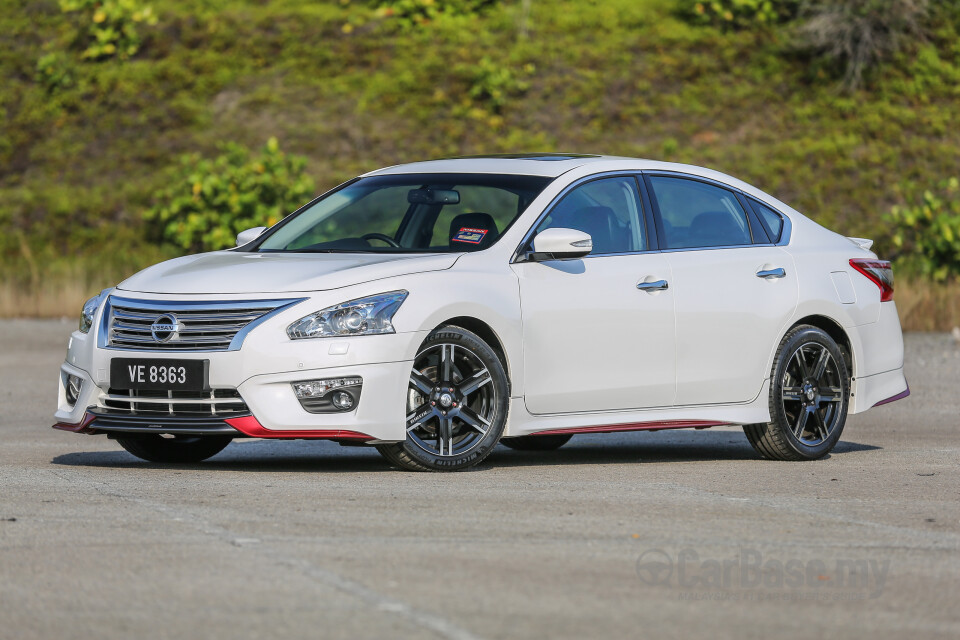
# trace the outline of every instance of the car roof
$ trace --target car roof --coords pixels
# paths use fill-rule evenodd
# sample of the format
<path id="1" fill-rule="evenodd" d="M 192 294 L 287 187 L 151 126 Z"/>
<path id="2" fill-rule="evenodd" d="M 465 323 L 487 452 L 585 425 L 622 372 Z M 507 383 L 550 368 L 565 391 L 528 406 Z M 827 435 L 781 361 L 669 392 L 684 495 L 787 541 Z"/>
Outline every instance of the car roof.
<path id="1" fill-rule="evenodd" d="M 671 172 L 710 179 L 738 189 L 766 203 L 775 209 L 796 218 L 804 215 L 785 203 L 752 185 L 730 175 L 711 169 L 694 165 L 620 156 L 565 153 L 530 153 L 455 157 L 396 165 L 369 172 L 360 177 L 428 173 L 457 173 L 525 175 L 555 178 L 573 170 L 583 167 L 581 174 L 627 171 Z"/>
<path id="2" fill-rule="evenodd" d="M 756 188 L 732 176 L 704 167 L 645 159 L 606 155 L 596 155 L 565 153 L 532 153 L 528 154 L 512 154 L 457 157 L 402 164 L 371 171 L 361 177 L 425 173 L 474 173 L 540 176 L 554 178 L 577 168 L 593 165 L 597 172 L 614 171 L 656 171 L 677 172 L 716 180 L 749 192 L 760 193 Z"/>
<path id="3" fill-rule="evenodd" d="M 458 157 L 417 162 L 392 166 L 370 172 L 363 176 L 421 173 L 490 173 L 540 176 L 553 178 L 585 164 L 614 160 L 634 160 L 627 158 L 619 158 L 612 156 L 564 153 L 532 153 L 528 154 L 511 154 Z"/>

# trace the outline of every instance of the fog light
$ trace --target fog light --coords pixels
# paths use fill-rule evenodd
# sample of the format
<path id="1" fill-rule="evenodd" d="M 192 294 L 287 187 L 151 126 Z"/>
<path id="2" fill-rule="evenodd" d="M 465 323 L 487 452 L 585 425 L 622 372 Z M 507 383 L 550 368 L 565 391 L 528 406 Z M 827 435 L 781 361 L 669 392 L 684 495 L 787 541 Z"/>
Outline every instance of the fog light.
<path id="1" fill-rule="evenodd" d="M 69 374 L 67 374 L 65 382 L 65 397 L 66 401 L 71 407 L 76 405 L 82 389 L 83 381 L 80 377 Z"/>
<path id="2" fill-rule="evenodd" d="M 334 394 L 332 401 L 333 405 L 339 409 L 344 410 L 348 410 L 353 407 L 354 402 L 352 397 L 348 393 L 342 392 L 338 392 Z"/>
<path id="3" fill-rule="evenodd" d="M 354 409 L 358 401 L 362 386 L 362 379 L 358 377 L 344 377 L 293 382 L 291 385 L 302 407 L 310 413 L 331 413 L 347 411 Z"/>

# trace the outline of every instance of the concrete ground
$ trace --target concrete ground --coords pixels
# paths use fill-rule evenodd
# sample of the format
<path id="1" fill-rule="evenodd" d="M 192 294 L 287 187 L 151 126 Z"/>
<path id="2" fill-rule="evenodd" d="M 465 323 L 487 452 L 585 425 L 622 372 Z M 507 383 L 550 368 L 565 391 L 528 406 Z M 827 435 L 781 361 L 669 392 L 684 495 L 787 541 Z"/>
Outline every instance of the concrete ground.
<path id="1" fill-rule="evenodd" d="M 907 335 L 907 370 L 912 397 L 851 418 L 833 455 L 814 463 L 779 463 L 759 460 L 738 428 L 579 436 L 557 453 L 519 453 L 500 447 L 479 470 L 455 474 L 414 474 L 391 470 L 375 451 L 322 442 L 238 440 L 208 463 L 165 467 L 138 461 L 107 439 L 50 430 L 57 372 L 73 322 L 5 321 L 0 333 L 0 639 L 58 638 L 460 638 L 624 637 L 851 638 L 960 638 L 960 394 L 960 348 L 946 335 Z"/>

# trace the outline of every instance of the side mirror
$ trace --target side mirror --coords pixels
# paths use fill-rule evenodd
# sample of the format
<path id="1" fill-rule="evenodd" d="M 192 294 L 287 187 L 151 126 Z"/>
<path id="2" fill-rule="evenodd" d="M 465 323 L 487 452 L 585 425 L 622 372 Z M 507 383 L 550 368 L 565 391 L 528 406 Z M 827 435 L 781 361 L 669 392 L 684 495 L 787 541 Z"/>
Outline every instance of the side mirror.
<path id="1" fill-rule="evenodd" d="M 245 230 L 239 233 L 236 238 L 236 246 L 239 247 L 252 242 L 268 228 L 260 226 Z"/>
<path id="2" fill-rule="evenodd" d="M 589 254 L 593 248 L 591 235 L 581 231 L 567 228 L 551 228 L 543 231 L 535 236 L 532 243 L 532 252 L 526 253 L 526 260 L 531 261 L 560 260 L 580 258 Z"/>

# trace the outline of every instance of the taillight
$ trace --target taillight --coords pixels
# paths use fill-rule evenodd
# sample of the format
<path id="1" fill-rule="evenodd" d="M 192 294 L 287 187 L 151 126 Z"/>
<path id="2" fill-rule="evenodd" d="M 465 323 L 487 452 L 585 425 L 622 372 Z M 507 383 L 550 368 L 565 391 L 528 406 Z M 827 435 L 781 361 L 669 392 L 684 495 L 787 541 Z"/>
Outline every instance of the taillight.
<path id="1" fill-rule="evenodd" d="M 849 264 L 856 270 L 873 282 L 880 288 L 881 294 L 881 302 L 892 301 L 894 292 L 894 277 L 891 263 L 888 261 L 869 259 L 850 259 Z"/>

